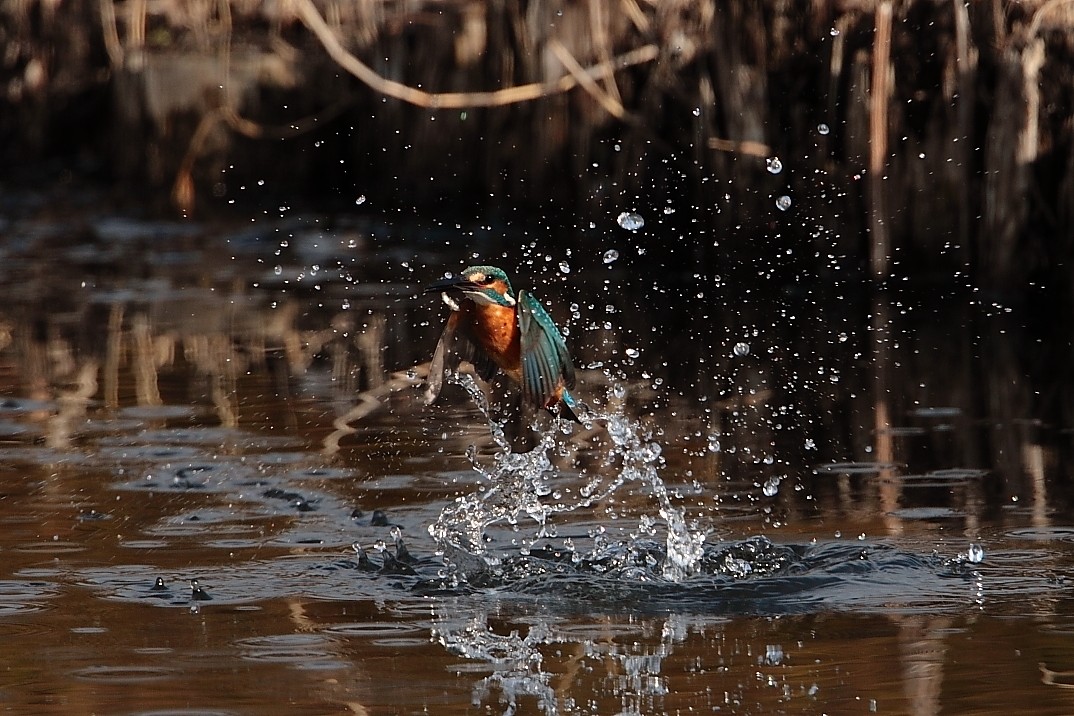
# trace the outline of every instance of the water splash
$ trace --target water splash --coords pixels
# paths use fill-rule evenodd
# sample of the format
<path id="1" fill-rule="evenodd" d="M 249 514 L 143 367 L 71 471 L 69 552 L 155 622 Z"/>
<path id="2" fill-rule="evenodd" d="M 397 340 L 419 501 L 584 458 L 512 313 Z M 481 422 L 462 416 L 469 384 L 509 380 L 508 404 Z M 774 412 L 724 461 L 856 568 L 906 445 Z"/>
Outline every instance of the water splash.
<path id="1" fill-rule="evenodd" d="M 576 552 L 572 541 L 566 541 L 574 561 L 601 561 L 609 550 L 616 552 L 616 563 L 648 566 L 655 576 L 675 583 L 697 573 L 704 553 L 705 533 L 689 525 L 685 514 L 674 502 L 658 471 L 664 464 L 661 447 L 652 433 L 621 413 L 590 411 L 586 418 L 589 425 L 604 425 L 610 439 L 598 470 L 576 474 L 583 481 L 575 492 L 556 489 L 554 481 L 559 475 L 553 464 L 554 456 L 566 453 L 565 443 L 571 427 L 566 423 L 538 429 L 539 442 L 529 453 L 513 453 L 502 424 L 492 418 L 484 394 L 471 376 L 458 376 L 453 379 L 465 388 L 488 422 L 496 451 L 490 464 L 484 463 L 473 446 L 467 454 L 473 468 L 482 478 L 483 487 L 445 507 L 429 529 L 457 579 L 466 580 L 502 566 L 502 559 L 487 548 L 486 530 L 500 522 L 519 532 L 528 517 L 535 528 L 522 547 L 523 555 L 538 540 L 556 536 L 552 515 L 590 509 L 606 501 L 611 502 L 619 489 L 646 490 L 653 498 L 660 521 L 649 515 L 642 515 L 639 529 L 623 543 L 613 544 L 599 529 L 589 553 Z M 665 554 L 653 557 L 651 537 L 658 532 L 661 520 L 665 531 Z M 608 509 L 609 518 L 617 519 L 619 515 Z"/>
<path id="2" fill-rule="evenodd" d="M 483 488 L 477 492 L 462 496 L 443 509 L 438 519 L 427 529 L 460 577 L 495 566 L 496 560 L 485 548 L 485 531 L 490 525 L 500 522 L 517 525 L 521 517 L 528 516 L 537 524 L 536 539 L 547 535 L 547 519 L 553 508 L 543 502 L 542 498 L 550 493 L 549 481 L 553 473 L 550 455 L 555 443 L 555 434 L 551 432 L 541 434 L 539 444 L 528 453 L 513 453 L 503 425 L 492 418 L 486 397 L 471 375 L 458 375 L 451 378 L 467 391 L 490 427 L 492 438 L 498 449 L 490 466 L 483 466 L 475 446 L 468 448 L 467 455 L 474 470 L 482 476 Z"/>
<path id="3" fill-rule="evenodd" d="M 613 452 L 617 453 L 621 461 L 618 483 L 633 482 L 648 486 L 658 505 L 660 516 L 664 518 L 666 525 L 666 559 L 663 566 L 663 577 L 672 581 L 679 581 L 696 572 L 703 553 L 704 534 L 690 529 L 681 510 L 672 503 L 665 484 L 658 474 L 658 467 L 663 465 L 660 445 L 648 434 L 643 432 L 637 424 L 624 416 L 612 414 L 603 416 L 614 445 Z"/>

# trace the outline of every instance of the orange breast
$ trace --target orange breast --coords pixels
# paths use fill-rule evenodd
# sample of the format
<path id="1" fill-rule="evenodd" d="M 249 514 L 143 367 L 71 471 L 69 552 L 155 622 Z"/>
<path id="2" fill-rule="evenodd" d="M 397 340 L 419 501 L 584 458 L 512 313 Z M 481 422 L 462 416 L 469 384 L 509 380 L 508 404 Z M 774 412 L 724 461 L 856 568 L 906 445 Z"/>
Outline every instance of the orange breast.
<path id="1" fill-rule="evenodd" d="M 505 372 L 516 373 L 520 366 L 520 333 L 515 313 L 512 308 L 495 305 L 478 305 L 471 302 L 464 302 L 464 321 L 471 340 L 483 349 Z"/>

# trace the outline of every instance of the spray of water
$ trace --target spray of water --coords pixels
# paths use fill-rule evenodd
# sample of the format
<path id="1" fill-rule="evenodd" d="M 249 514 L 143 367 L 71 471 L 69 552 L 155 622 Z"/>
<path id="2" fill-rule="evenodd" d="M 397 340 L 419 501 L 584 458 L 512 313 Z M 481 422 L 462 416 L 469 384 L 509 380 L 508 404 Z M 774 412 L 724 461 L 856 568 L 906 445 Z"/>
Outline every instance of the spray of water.
<path id="1" fill-rule="evenodd" d="M 560 425 L 540 429 L 537 447 L 526 453 L 512 453 L 502 425 L 492 418 L 483 392 L 471 376 L 457 376 L 454 380 L 465 388 L 487 420 L 497 449 L 490 464 L 483 464 L 474 448 L 467 453 L 474 470 L 481 475 L 483 488 L 446 506 L 428 530 L 460 578 L 498 566 L 499 558 L 485 547 L 485 531 L 496 522 L 518 527 L 529 518 L 534 524 L 533 541 L 554 535 L 553 515 L 587 509 L 614 496 L 618 490 L 645 490 L 651 495 L 666 530 L 666 554 L 661 562 L 659 577 L 677 582 L 697 572 L 703 555 L 704 534 L 690 527 L 682 510 L 674 504 L 658 471 L 664 463 L 659 443 L 641 425 L 622 414 L 591 412 L 587 420 L 605 427 L 610 437 L 601 472 L 582 476 L 585 481 L 573 499 L 564 498 L 551 484 L 557 474 L 552 461 L 566 439 Z M 626 552 L 648 553 L 651 544 L 635 537 L 635 543 L 624 545 Z M 601 557 L 598 553 L 608 547 L 607 541 L 598 538 L 589 555 L 576 555 L 577 559 Z M 641 523 L 654 531 L 656 520 L 643 514 Z"/>

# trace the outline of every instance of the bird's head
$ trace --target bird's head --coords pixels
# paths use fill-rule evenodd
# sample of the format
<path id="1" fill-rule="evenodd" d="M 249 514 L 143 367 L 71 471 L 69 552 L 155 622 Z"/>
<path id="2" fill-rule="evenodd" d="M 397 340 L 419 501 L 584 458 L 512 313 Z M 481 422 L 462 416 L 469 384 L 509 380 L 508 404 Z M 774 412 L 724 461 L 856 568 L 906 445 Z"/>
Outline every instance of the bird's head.
<path id="1" fill-rule="evenodd" d="M 459 300 L 470 300 L 477 304 L 496 305 L 510 307 L 515 306 L 517 302 L 513 290 L 506 274 L 502 269 L 491 266 L 473 266 L 465 269 L 457 276 L 443 279 L 427 286 L 424 293 L 440 292 L 443 299 L 453 310 L 459 310 Z"/>

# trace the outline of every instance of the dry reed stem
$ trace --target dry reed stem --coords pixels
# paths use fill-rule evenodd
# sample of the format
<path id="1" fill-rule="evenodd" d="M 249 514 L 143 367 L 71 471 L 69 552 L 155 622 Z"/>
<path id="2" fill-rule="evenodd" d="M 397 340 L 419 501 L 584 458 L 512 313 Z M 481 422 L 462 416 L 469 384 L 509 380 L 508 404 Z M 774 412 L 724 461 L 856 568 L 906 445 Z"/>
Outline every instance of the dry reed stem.
<path id="1" fill-rule="evenodd" d="M 1074 2 L 1074 0 L 1049 0 L 1035 11 L 1027 30 L 1027 36 L 1030 38 L 1034 37 L 1038 32 L 1044 17 L 1048 12 L 1062 5 Z"/>
<path id="2" fill-rule="evenodd" d="M 651 30 L 652 24 L 635 0 L 621 0 L 621 4 L 625 13 L 637 30 L 643 34 L 648 34 Z"/>
<path id="3" fill-rule="evenodd" d="M 115 11 L 114 0 L 100 0 L 99 9 L 104 43 L 111 67 L 116 68 L 122 67 L 124 60 L 124 53 L 118 33 L 118 29 Z"/>
<path id="4" fill-rule="evenodd" d="M 588 76 L 583 68 L 560 41 L 552 37 L 547 43 L 552 52 L 568 72 L 577 79 L 581 87 L 601 105 L 608 113 L 621 120 L 626 117 L 626 110 L 618 100 L 598 85 L 596 81 Z"/>
<path id="5" fill-rule="evenodd" d="M 317 38 L 331 58 L 344 69 L 378 93 L 421 107 L 437 109 L 457 109 L 502 106 L 530 101 L 567 92 L 581 83 L 577 75 L 568 74 L 552 82 L 520 85 L 492 91 L 437 93 L 430 93 L 381 76 L 343 47 L 335 32 L 331 29 L 310 0 L 292 0 L 298 17 Z M 659 48 L 654 44 L 648 44 L 586 69 L 581 73 L 592 80 L 603 79 L 624 68 L 650 62 L 659 57 Z"/>
<path id="6" fill-rule="evenodd" d="M 613 57 L 612 48 L 612 39 L 609 34 L 609 13 L 604 0 L 589 0 L 588 5 L 589 22 L 592 36 L 592 43 L 597 60 L 604 62 L 610 61 Z M 613 74 L 604 79 L 604 88 L 607 94 L 617 103 L 621 105 L 622 97 Z"/>
<path id="7" fill-rule="evenodd" d="M 128 27 L 128 43 L 131 48 L 141 48 L 145 45 L 147 8 L 147 4 L 146 0 L 132 0 L 129 6 Z"/>
<path id="8" fill-rule="evenodd" d="M 970 143 L 973 136 L 974 79 L 977 68 L 977 52 L 973 45 L 968 7 L 962 0 L 952 0 L 952 6 L 955 22 L 955 39 L 957 70 L 957 83 L 958 103 L 956 108 L 958 128 L 958 144 L 953 151 L 962 168 L 970 166 Z M 958 235 L 960 250 L 964 263 L 968 263 L 971 238 L 971 204 L 970 181 L 959 182 L 958 193 Z"/>
<path id="9" fill-rule="evenodd" d="M 737 141 L 713 137 L 708 139 L 708 147 L 720 151 L 739 153 L 766 158 L 772 156 L 773 152 L 772 148 L 768 145 L 763 143 L 751 140 Z"/>
<path id="10" fill-rule="evenodd" d="M 886 205 L 883 187 L 883 173 L 888 159 L 888 106 L 892 83 L 891 44 L 893 11 L 891 2 L 883 2 L 876 8 L 875 29 L 870 96 L 869 141 L 870 145 L 869 162 L 869 221 L 871 237 L 870 244 L 870 262 L 873 275 L 878 278 L 886 275 L 890 265 L 890 240 L 887 222 Z"/>

